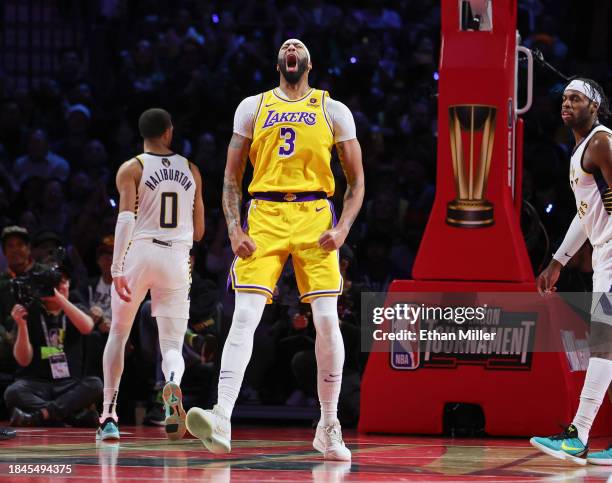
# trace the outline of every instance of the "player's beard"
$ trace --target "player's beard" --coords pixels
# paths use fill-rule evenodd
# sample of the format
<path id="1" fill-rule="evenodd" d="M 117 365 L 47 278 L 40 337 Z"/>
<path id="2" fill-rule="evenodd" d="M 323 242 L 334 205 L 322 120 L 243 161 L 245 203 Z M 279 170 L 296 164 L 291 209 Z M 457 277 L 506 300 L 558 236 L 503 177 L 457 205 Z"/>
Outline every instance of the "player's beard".
<path id="1" fill-rule="evenodd" d="M 308 58 L 298 59 L 297 71 L 288 72 L 287 69 L 286 62 L 284 58 L 278 57 L 278 66 L 281 73 L 286 80 L 290 84 L 297 84 L 301 78 L 303 74 L 307 71 L 308 67 Z"/>
<path id="2" fill-rule="evenodd" d="M 573 111 L 571 116 L 568 120 L 563 119 L 562 121 L 565 126 L 571 129 L 591 129 L 592 127 L 597 121 L 592 119 L 592 115 L 587 111 L 583 112 L 577 111 L 579 112 Z"/>

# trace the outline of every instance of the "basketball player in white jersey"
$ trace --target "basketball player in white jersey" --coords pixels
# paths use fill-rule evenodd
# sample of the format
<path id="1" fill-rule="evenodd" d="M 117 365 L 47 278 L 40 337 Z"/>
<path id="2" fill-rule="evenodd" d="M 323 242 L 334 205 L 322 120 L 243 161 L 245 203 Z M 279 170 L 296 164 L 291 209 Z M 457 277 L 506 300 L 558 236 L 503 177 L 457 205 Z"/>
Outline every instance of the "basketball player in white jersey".
<path id="1" fill-rule="evenodd" d="M 538 290 L 543 294 L 554 291 L 561 269 L 588 239 L 592 245 L 593 289 L 590 335 L 591 356 L 577 412 L 572 423 L 559 435 L 548 437 L 533 437 L 530 442 L 533 446 L 550 455 L 580 464 L 612 464 L 612 446 L 604 451 L 588 452 L 589 432 L 612 379 L 612 293 L 612 153 L 612 131 L 599 123 L 599 119 L 610 115 L 608 101 L 601 87 L 590 79 L 578 78 L 573 80 L 566 86 L 563 94 L 561 115 L 564 124 L 572 129 L 576 143 L 570 162 L 570 184 L 575 196 L 577 213 L 562 243 L 548 266 L 537 279 Z"/>
<path id="2" fill-rule="evenodd" d="M 116 180 L 120 198 L 112 266 L 113 286 L 111 297 L 112 323 L 103 357 L 104 391 L 103 413 L 97 435 L 97 440 L 118 440 L 119 436 L 116 402 L 124 361 L 124 348 L 139 306 L 150 289 L 153 314 L 157 318 L 163 372 L 167 382 L 162 393 L 166 411 L 165 429 L 169 439 L 181 439 L 185 432 L 185 412 L 182 406 L 182 394 L 179 386 L 184 372 L 182 346 L 189 316 L 189 300 L 190 278 L 189 252 L 194 240 L 200 240 L 204 233 L 204 207 L 202 197 L 202 181 L 198 168 L 183 157 L 170 151 L 173 129 L 170 114 L 162 109 L 149 109 L 140 116 L 139 129 L 144 141 L 144 153 L 124 163 L 119 169 Z"/>
<path id="3" fill-rule="evenodd" d="M 231 244 L 236 257 L 231 269 L 231 281 L 237 296 L 231 328 L 223 350 L 218 390 L 218 402 L 211 412 L 192 407 L 187 416 L 187 428 L 213 453 L 227 453 L 231 448 L 230 418 L 252 352 L 253 336 L 267 301 L 271 301 L 273 291 L 285 261 L 291 255 L 302 300 L 311 304 L 316 335 L 317 382 L 321 413 L 313 445 L 326 459 L 350 461 L 352 455 L 343 442 L 337 411 L 344 359 L 344 350 L 337 310 L 337 296 L 343 291 L 337 250 L 341 247 L 360 209 L 364 194 L 364 181 L 360 147 L 352 114 L 345 105 L 329 98 L 328 92 L 311 88 L 308 84 L 308 75 L 312 66 L 309 51 L 299 39 L 289 39 L 282 44 L 276 59 L 280 80 L 278 88 L 244 99 L 238 107 L 234 119 L 234 131 L 228 150 L 224 184 L 223 203 Z M 328 198 L 334 194 L 334 179 L 330 166 L 331 150 L 335 146 L 347 179 L 342 215 L 337 224 Z M 252 197 L 244 227 L 240 221 L 243 171 L 249 157 L 254 168 L 253 179 L 248 189 Z"/>

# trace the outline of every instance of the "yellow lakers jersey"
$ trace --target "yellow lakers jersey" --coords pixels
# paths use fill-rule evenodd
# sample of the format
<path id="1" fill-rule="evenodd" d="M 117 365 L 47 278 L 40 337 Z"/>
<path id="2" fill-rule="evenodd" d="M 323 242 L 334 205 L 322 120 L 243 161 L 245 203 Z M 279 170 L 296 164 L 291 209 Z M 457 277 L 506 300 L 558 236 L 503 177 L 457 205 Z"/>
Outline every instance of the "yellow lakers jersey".
<path id="1" fill-rule="evenodd" d="M 334 139 L 331 121 L 325 109 L 325 102 L 329 94 L 325 91 L 313 89 L 300 100 L 287 100 L 275 89 L 262 94 L 255 118 L 253 136 L 249 156 L 254 169 L 253 179 L 249 186 L 249 192 L 286 192 L 290 193 L 319 191 L 326 192 L 328 196 L 332 196 L 335 188 L 333 175 L 330 167 L 331 151 Z"/>

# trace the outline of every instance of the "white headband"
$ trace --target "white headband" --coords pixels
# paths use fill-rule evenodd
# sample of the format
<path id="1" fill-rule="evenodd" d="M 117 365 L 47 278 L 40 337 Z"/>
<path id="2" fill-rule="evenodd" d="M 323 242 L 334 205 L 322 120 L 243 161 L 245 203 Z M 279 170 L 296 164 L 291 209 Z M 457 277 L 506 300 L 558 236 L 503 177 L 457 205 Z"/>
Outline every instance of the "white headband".
<path id="1" fill-rule="evenodd" d="M 574 79 L 566 86 L 564 90 L 572 90 L 577 91 L 581 93 L 591 100 L 598 103 L 600 106 L 601 102 L 601 97 L 599 93 L 592 87 L 588 84 L 582 80 Z"/>
<path id="2" fill-rule="evenodd" d="M 312 61 L 311 60 L 309 51 L 304 42 L 296 38 L 293 38 L 285 40 L 281 46 L 286 44 L 287 43 L 297 43 L 295 42 L 302 44 L 303 47 L 307 54 L 308 62 Z"/>

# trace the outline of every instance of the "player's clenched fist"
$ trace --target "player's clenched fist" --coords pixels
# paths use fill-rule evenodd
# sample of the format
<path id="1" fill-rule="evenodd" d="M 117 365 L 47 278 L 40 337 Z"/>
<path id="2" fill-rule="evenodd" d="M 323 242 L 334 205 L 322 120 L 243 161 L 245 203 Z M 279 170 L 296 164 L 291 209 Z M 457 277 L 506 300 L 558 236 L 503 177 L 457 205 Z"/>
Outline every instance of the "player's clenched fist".
<path id="1" fill-rule="evenodd" d="M 248 236 L 242 229 L 236 229 L 230 236 L 231 245 L 234 254 L 239 257 L 244 259 L 249 257 L 253 254 L 257 247 L 253 239 Z"/>
<path id="2" fill-rule="evenodd" d="M 348 234 L 348 232 L 337 227 L 328 230 L 322 234 L 319 240 L 319 244 L 324 250 L 331 251 L 339 248 L 343 245 L 346 238 Z"/>

